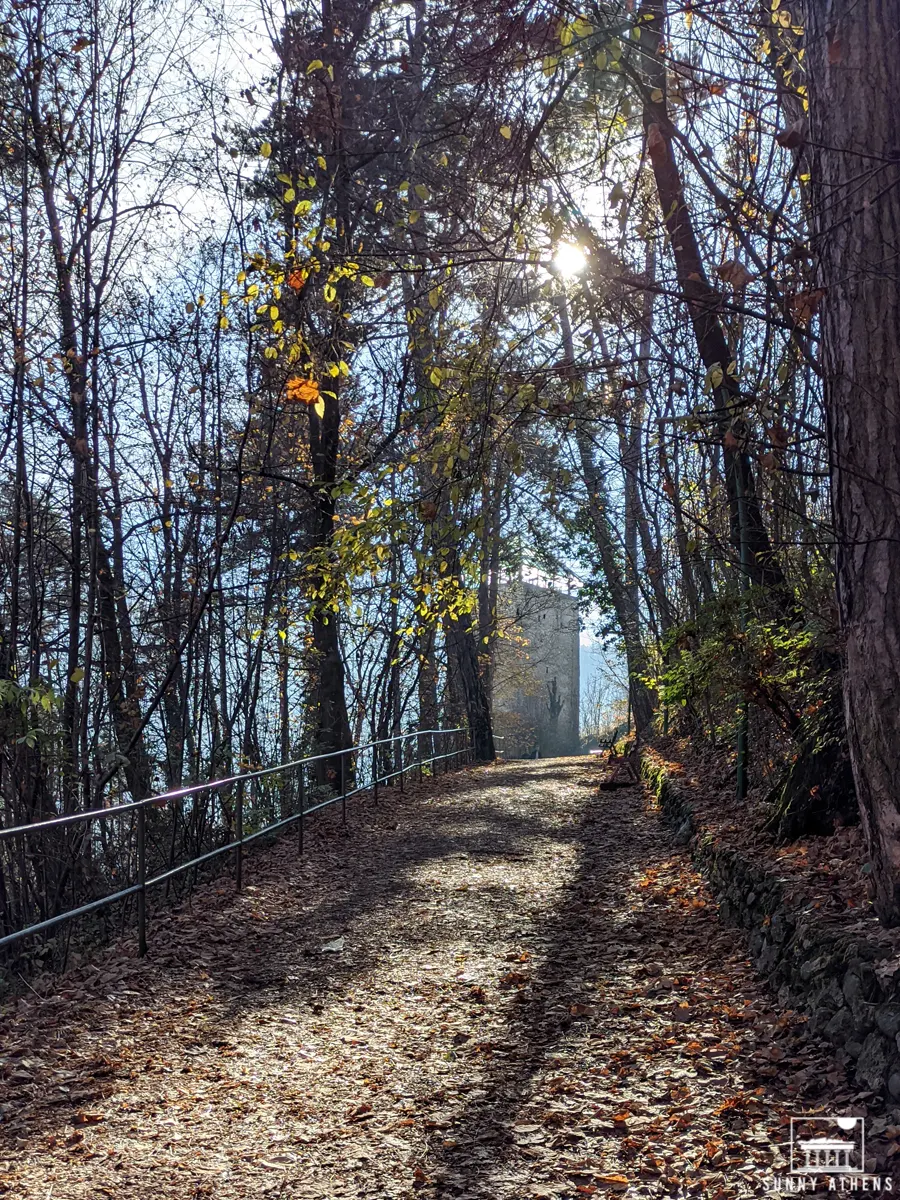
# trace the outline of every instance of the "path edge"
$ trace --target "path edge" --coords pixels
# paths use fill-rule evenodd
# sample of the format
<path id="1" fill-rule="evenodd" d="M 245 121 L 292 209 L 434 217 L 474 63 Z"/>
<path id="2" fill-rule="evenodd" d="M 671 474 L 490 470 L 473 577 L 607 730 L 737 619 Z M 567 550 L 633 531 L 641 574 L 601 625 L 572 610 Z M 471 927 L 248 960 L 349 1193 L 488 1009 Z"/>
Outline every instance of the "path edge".
<path id="1" fill-rule="evenodd" d="M 806 1015 L 811 1029 L 831 1042 L 858 1087 L 881 1097 L 890 1108 L 900 1105 L 900 965 L 895 956 L 885 959 L 885 948 L 867 937 L 832 931 L 812 907 L 790 899 L 786 888 L 790 881 L 736 848 L 721 845 L 698 817 L 677 767 L 648 745 L 641 751 L 640 770 L 662 821 L 674 831 L 676 843 L 685 846 L 716 899 L 721 919 L 744 928 L 750 957 L 758 973 L 770 982 L 782 1006 L 795 1008 Z"/>

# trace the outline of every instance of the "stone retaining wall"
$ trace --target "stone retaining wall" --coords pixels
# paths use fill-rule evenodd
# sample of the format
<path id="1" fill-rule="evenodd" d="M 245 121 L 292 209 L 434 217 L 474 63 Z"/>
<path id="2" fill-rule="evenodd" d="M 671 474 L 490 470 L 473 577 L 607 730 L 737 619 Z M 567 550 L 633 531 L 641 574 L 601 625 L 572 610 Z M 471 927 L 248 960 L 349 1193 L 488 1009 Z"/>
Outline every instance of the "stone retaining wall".
<path id="1" fill-rule="evenodd" d="M 691 848 L 692 856 L 717 899 L 723 918 L 746 928 L 750 954 L 758 970 L 770 979 L 781 1003 L 807 1013 L 812 1029 L 830 1039 L 860 1088 L 880 1094 L 892 1108 L 900 1102 L 900 959 L 879 939 L 875 921 L 849 921 L 850 925 L 870 925 L 872 931 L 834 930 L 812 906 L 785 897 L 785 881 L 769 867 L 731 847 L 718 845 L 711 831 L 699 825 L 685 788 L 675 779 L 659 756 L 651 750 L 643 752 L 640 767 L 666 822 L 675 828 L 677 840 Z"/>

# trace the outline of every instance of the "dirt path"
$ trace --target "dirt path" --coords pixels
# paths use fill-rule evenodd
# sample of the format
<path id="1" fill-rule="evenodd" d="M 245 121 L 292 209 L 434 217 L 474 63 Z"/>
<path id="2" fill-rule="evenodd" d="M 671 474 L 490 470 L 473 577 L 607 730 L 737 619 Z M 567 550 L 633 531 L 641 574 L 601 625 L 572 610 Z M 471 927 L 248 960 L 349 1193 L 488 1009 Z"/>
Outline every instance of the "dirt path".
<path id="1" fill-rule="evenodd" d="M 153 921 L 150 958 L 140 962 L 116 947 L 58 982 L 54 996 L 26 998 L 0 1017 L 4 1056 L 0 1116 L 0 1194 L 37 1200 L 189 1200 L 255 1197 L 456 1197 L 701 1196 L 705 1199 L 764 1195 L 763 1173 L 779 1168 L 787 1114 L 821 1103 L 820 1088 L 849 1108 L 846 1079 L 805 1036 L 802 1023 L 777 1011 L 744 959 L 740 935 L 722 926 L 685 855 L 649 811 L 641 788 L 598 795 L 596 769 L 580 759 L 478 768 L 382 805 L 355 807 L 346 836 L 336 820 L 322 820 L 301 863 L 291 841 L 246 859 L 247 890 L 236 899 L 227 880 L 196 894 L 191 908 Z"/>

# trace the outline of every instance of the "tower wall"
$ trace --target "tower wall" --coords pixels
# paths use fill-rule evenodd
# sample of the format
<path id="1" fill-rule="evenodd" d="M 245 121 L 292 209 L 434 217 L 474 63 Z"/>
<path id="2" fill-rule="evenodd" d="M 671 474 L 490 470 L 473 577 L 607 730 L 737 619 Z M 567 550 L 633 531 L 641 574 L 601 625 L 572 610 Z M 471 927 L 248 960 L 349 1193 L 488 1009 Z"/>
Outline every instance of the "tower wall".
<path id="1" fill-rule="evenodd" d="M 507 757 L 539 756 L 554 757 L 579 753 L 580 647 L 580 625 L 577 598 L 562 592 L 519 581 L 509 587 L 501 599 L 501 627 L 506 635 L 497 642 L 492 700 L 495 733 L 504 736 L 499 746 Z"/>

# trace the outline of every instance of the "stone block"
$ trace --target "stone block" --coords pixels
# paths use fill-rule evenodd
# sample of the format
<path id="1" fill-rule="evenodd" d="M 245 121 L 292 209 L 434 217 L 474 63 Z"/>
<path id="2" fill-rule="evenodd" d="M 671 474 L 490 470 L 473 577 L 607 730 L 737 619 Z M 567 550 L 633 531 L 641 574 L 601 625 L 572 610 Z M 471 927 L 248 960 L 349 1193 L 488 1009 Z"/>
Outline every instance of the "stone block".
<path id="1" fill-rule="evenodd" d="M 884 1087 L 888 1064 L 889 1049 L 887 1040 L 879 1033 L 873 1031 L 865 1040 L 857 1060 L 855 1078 L 858 1085 L 879 1093 Z"/>

